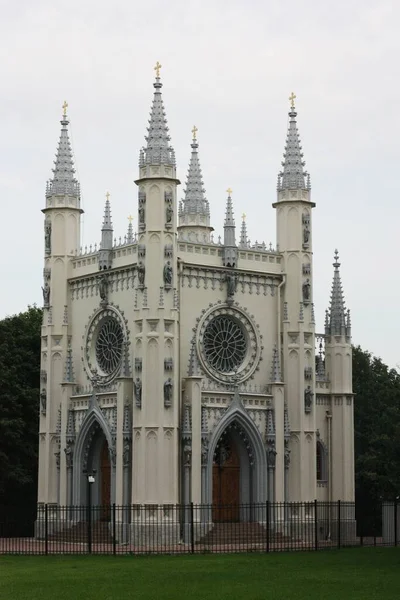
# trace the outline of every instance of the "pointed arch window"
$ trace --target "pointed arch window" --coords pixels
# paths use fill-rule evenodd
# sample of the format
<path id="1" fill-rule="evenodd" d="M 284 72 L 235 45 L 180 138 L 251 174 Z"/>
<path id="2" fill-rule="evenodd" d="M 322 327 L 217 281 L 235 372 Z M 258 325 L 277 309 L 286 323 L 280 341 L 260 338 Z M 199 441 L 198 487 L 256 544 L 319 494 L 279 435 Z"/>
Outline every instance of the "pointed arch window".
<path id="1" fill-rule="evenodd" d="M 328 478 L 328 458 L 326 448 L 322 442 L 318 440 L 316 444 L 316 466 L 317 482 L 327 482 Z"/>

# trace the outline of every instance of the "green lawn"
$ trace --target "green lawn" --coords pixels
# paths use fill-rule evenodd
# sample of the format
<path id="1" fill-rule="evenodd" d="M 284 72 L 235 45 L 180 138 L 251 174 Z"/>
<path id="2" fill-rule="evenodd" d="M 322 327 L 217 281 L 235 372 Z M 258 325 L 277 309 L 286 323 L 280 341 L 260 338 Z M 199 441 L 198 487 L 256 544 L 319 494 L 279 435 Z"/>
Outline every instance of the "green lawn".
<path id="1" fill-rule="evenodd" d="M 345 600 L 398 600 L 400 596 L 400 548 L 372 548 L 303 553 L 184 556 L 124 557 L 85 556 L 47 557 L 12 556 L 0 557 L 0 600 L 118 600 L 122 599 L 187 600 L 233 600 L 238 599 L 259 600 L 292 599 Z"/>

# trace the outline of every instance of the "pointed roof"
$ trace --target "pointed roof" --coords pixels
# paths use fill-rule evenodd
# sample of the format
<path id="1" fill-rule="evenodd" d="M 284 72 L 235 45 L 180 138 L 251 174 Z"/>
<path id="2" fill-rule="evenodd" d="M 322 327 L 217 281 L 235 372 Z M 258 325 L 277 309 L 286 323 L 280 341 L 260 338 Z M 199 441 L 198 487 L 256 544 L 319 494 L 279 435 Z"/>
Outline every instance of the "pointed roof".
<path id="1" fill-rule="evenodd" d="M 147 127 L 148 135 L 145 137 L 147 144 L 140 153 L 139 162 L 140 166 L 149 165 L 158 165 L 162 164 L 166 165 L 175 166 L 175 155 L 174 151 L 170 145 L 170 137 L 168 133 L 168 129 L 165 111 L 161 92 L 162 84 L 160 80 L 159 71 L 161 66 L 158 62 L 155 68 L 156 72 L 156 76 L 154 84 L 154 94 L 153 101 L 150 113 L 149 126 Z"/>
<path id="2" fill-rule="evenodd" d="M 198 149 L 197 133 L 198 129 L 194 126 L 192 130 L 193 137 L 191 145 L 192 151 L 188 170 L 185 193 L 185 197 L 182 202 L 181 214 L 195 213 L 210 217 L 210 212 L 209 203 L 205 196 L 205 192 L 199 158 Z"/>
<path id="3" fill-rule="evenodd" d="M 79 197 L 80 193 L 79 183 L 75 177 L 75 172 L 71 148 L 68 131 L 68 127 L 69 121 L 66 112 L 68 104 L 64 101 L 62 118 L 60 122 L 62 127 L 58 146 L 56 154 L 56 160 L 54 161 L 53 176 L 47 183 L 46 192 L 47 197 L 54 195 L 69 195 Z"/>
<path id="4" fill-rule="evenodd" d="M 232 191 L 229 187 L 227 191 L 228 195 L 226 203 L 226 209 L 224 226 L 225 228 L 230 227 L 231 227 L 235 228 L 235 224 L 233 210 L 233 206 L 232 199 L 231 195 Z"/>
<path id="5" fill-rule="evenodd" d="M 246 220 L 246 216 L 243 212 L 242 219 L 241 229 L 240 236 L 239 247 L 244 248 L 248 248 L 249 243 L 248 242 L 247 229 Z"/>
<path id="6" fill-rule="evenodd" d="M 278 191 L 286 189 L 310 189 L 310 179 L 308 174 L 304 169 L 305 163 L 303 160 L 302 148 L 300 142 L 300 137 L 298 132 L 296 119 L 297 113 L 295 109 L 294 100 L 297 97 L 292 93 L 290 98 L 291 104 L 289 115 L 289 122 L 283 162 L 282 163 L 283 169 L 278 176 Z"/>
<path id="7" fill-rule="evenodd" d="M 102 230 L 104 231 L 105 230 L 112 231 L 113 229 L 111 217 L 111 211 L 109 197 L 110 199 L 110 194 L 111 193 L 107 192 L 106 197 L 105 207 L 103 221 Z"/>
<path id="8" fill-rule="evenodd" d="M 282 382 L 280 366 L 279 354 L 278 349 L 276 343 L 273 349 L 272 363 L 271 372 L 271 382 L 275 383 L 276 382 Z"/>
<path id="9" fill-rule="evenodd" d="M 330 335 L 350 335 L 350 327 L 347 329 L 347 323 L 350 324 L 350 316 L 349 311 L 346 310 L 339 268 L 340 267 L 338 251 L 335 250 L 333 267 L 334 265 L 334 271 L 329 311 L 326 320 L 326 333 Z"/>
<path id="10" fill-rule="evenodd" d="M 128 218 L 129 222 L 126 240 L 127 242 L 127 244 L 132 244 L 134 241 L 133 228 L 132 223 L 133 217 L 130 215 Z"/>

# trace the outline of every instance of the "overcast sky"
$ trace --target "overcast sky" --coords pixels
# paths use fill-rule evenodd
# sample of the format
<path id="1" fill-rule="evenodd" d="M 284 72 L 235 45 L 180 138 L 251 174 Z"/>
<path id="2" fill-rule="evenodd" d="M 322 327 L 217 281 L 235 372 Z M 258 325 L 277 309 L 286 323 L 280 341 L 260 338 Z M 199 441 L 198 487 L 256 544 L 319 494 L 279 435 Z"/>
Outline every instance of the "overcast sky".
<path id="1" fill-rule="evenodd" d="M 190 129 L 196 123 L 205 186 L 211 206 L 212 226 L 221 234 L 227 186 L 232 188 L 238 226 L 242 211 L 246 212 L 250 239 L 275 243 L 275 189 L 286 136 L 289 93 L 297 93 L 298 125 L 312 185 L 312 199 L 318 204 L 313 214 L 314 278 L 317 330 L 323 331 L 324 310 L 328 306 L 333 270 L 333 251 L 338 246 L 346 304 L 352 310 L 353 341 L 383 358 L 391 367 L 400 362 L 398 350 L 400 291 L 398 270 L 400 235 L 399 103 L 400 3 L 393 0 L 302 0 L 229 0 L 180 0 L 135 2 L 124 0 L 0 1 L 1 14 L 0 33 L 0 182 L 2 230 L 0 318 L 23 310 L 30 304 L 42 302 L 44 183 L 49 178 L 60 131 L 61 105 L 65 99 L 69 102 L 70 131 L 84 209 L 83 245 L 98 242 L 106 191 L 110 189 L 115 235 L 125 235 L 129 213 L 136 214 L 138 152 L 143 142 L 153 91 L 153 66 L 158 59 L 162 64 L 163 95 L 180 178 L 184 184 L 190 153 Z"/>

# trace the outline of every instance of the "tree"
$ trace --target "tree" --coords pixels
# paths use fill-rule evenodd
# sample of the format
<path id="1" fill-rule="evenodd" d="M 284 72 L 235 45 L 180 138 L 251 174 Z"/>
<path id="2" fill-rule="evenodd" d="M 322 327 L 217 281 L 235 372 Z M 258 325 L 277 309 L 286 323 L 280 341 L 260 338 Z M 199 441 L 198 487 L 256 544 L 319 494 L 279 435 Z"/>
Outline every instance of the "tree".
<path id="1" fill-rule="evenodd" d="M 42 322 L 42 310 L 34 306 L 24 312 L 0 321 L 0 506 L 30 508 L 34 511 L 36 503 L 38 444 L 39 393 L 40 381 L 40 330 Z"/>

